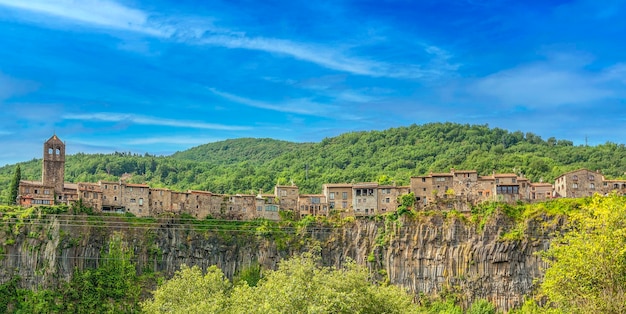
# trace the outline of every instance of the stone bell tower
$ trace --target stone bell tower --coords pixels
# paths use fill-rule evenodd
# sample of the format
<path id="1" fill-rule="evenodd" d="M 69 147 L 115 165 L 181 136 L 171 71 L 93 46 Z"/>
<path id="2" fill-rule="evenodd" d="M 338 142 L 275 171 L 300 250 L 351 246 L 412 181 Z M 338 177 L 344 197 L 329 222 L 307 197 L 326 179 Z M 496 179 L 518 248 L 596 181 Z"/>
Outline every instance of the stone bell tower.
<path id="1" fill-rule="evenodd" d="M 46 186 L 54 187 L 54 192 L 57 198 L 63 196 L 64 180 L 65 158 L 65 145 L 55 134 L 43 144 L 43 152 L 42 183 Z"/>

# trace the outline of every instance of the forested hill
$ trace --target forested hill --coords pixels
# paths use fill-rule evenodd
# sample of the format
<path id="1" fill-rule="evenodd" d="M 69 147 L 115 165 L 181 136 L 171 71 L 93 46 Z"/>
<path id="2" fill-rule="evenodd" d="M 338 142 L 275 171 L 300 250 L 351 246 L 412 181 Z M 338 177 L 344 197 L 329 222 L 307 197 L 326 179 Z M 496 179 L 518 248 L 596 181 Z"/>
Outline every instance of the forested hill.
<path id="1" fill-rule="evenodd" d="M 626 147 L 622 144 L 608 143 L 596 146 L 574 146 L 571 141 L 551 138 L 544 140 L 532 133 L 514 132 L 482 125 L 463 125 L 451 123 L 433 123 L 377 131 L 348 133 L 319 142 L 302 144 L 266 139 L 237 139 L 207 144 L 166 157 L 120 153 L 106 154 L 78 154 L 67 157 L 66 180 L 74 182 L 80 181 L 95 182 L 101 179 L 114 180 L 126 172 L 132 174 L 131 182 L 147 182 L 153 186 L 166 187 L 178 190 L 199 189 L 220 193 L 255 193 L 260 190 L 271 191 L 277 182 L 285 184 L 293 180 L 304 193 L 320 192 L 322 183 L 374 181 L 385 183 L 408 184 L 410 176 L 426 174 L 430 171 L 447 172 L 452 167 L 459 169 L 476 169 L 481 174 L 488 174 L 493 171 L 522 173 L 534 181 L 542 180 L 549 182 L 562 173 L 579 168 L 600 169 L 608 178 L 619 178 L 626 170 Z M 23 179 L 40 180 L 41 160 L 33 160 L 21 164 Z M 15 165 L 0 167 L 0 186 L 6 195 L 10 179 Z"/>
<path id="2" fill-rule="evenodd" d="M 260 164 L 284 154 L 299 149 L 303 149 L 313 145 L 310 143 L 297 143 L 265 138 L 258 139 L 252 138 L 242 138 L 240 139 L 231 139 L 223 141 L 201 145 L 172 155 L 173 158 L 184 160 L 201 161 L 217 165 L 226 165 L 244 161 L 248 161 L 254 164 Z"/>

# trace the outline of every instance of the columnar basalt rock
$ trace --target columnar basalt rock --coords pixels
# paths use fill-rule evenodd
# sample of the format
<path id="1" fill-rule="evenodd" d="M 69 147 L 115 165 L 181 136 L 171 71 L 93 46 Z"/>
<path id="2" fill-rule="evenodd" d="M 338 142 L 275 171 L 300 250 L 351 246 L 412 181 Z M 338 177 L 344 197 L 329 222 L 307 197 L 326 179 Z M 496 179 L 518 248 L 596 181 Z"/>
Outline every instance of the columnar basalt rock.
<path id="1" fill-rule="evenodd" d="M 113 232 L 120 232 L 126 242 L 134 248 L 137 269 L 163 272 L 167 276 L 171 276 L 182 264 L 197 265 L 203 268 L 216 264 L 231 279 L 237 271 L 254 263 L 260 263 L 264 268 L 275 269 L 280 260 L 303 251 L 312 246 L 320 246 L 322 261 L 325 265 L 340 266 L 350 259 L 367 266 L 382 280 L 387 276 L 390 283 L 400 285 L 417 296 L 422 294 L 434 296 L 453 292 L 466 305 L 477 299 L 486 299 L 495 303 L 499 309 L 508 310 L 522 303 L 524 295 L 532 292 L 534 280 L 542 277 L 545 264 L 536 253 L 548 248 L 551 234 L 564 223 L 558 220 L 548 228 L 541 220 L 528 222 L 524 241 L 502 241 L 501 237 L 513 224 L 504 216 L 497 216 L 487 223 L 482 231 L 477 231 L 476 226 L 461 219 L 437 215 L 418 219 L 389 222 L 370 220 L 357 220 L 340 228 L 308 227 L 304 236 L 291 233 L 258 235 L 252 232 L 197 230 L 191 225 L 182 225 L 176 220 L 160 220 L 150 229 L 144 224 L 136 228 L 121 218 L 107 218 L 106 223 L 92 219 L 88 226 L 86 217 L 54 218 L 22 226 L 17 236 L 10 231 L 1 232 L 5 255 L 0 261 L 0 282 L 5 282 L 15 275 L 20 275 L 24 287 L 37 287 L 54 286 L 58 281 L 70 279 L 75 268 L 95 267 Z M 8 237 L 14 240 L 14 244 L 7 244 Z"/>

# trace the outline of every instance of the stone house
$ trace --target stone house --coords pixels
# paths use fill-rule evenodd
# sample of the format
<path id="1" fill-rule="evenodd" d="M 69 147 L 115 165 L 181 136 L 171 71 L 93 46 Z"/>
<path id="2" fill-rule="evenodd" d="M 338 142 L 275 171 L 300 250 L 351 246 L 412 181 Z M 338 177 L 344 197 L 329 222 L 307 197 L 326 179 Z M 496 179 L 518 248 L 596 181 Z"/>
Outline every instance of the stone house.
<path id="1" fill-rule="evenodd" d="M 18 193 L 19 194 L 17 203 L 21 206 L 26 207 L 34 206 L 39 205 L 51 205 L 55 204 L 54 193 L 54 186 L 50 185 L 44 185 L 43 182 L 33 181 L 21 180 L 19 184 Z"/>
<path id="2" fill-rule="evenodd" d="M 545 200 L 550 199 L 552 198 L 553 188 L 552 184 L 548 183 L 543 183 L 539 182 L 541 183 L 530 183 L 530 192 L 529 198 L 531 202 L 536 201 L 541 201 Z"/>
<path id="3" fill-rule="evenodd" d="M 280 211 L 279 199 L 275 195 L 271 194 L 263 194 L 259 193 L 255 198 L 255 205 L 257 213 L 256 212 L 256 217 L 276 221 L 280 220 L 279 209 Z"/>
<path id="4" fill-rule="evenodd" d="M 626 195 L 626 180 L 603 180 L 602 187 L 602 192 L 605 194 L 612 193 L 610 192 L 615 192 L 622 195 Z"/>
<path id="5" fill-rule="evenodd" d="M 568 172 L 560 176 L 555 179 L 554 190 L 555 197 L 566 197 L 570 198 L 590 196 L 596 193 L 603 193 L 602 189 L 603 185 L 604 177 L 601 173 L 588 170 L 589 169 L 580 169 Z"/>
<path id="6" fill-rule="evenodd" d="M 131 213 L 138 217 L 143 217 L 150 216 L 150 208 L 149 204 L 150 194 L 149 196 L 150 188 L 147 184 L 134 184 L 126 183 L 122 182 L 121 186 L 122 192 L 122 202 L 126 211 Z"/>
<path id="7" fill-rule="evenodd" d="M 410 179 L 411 190 L 415 195 L 417 208 L 423 208 L 432 203 L 436 203 L 437 200 L 447 198 L 450 194 L 454 195 L 454 190 L 452 190 L 454 184 L 453 180 L 454 176 L 452 173 L 435 173 L 431 172 L 429 175 L 412 177 Z M 452 193 L 449 192 L 451 189 Z"/>
<path id="8" fill-rule="evenodd" d="M 80 183 L 76 184 L 79 197 L 82 201 L 84 205 L 94 208 L 102 208 L 103 194 L 101 189 L 101 185 L 97 183 Z"/>
<path id="9" fill-rule="evenodd" d="M 282 210 L 292 210 L 295 214 L 298 210 L 298 203 L 299 189 L 296 185 L 292 183 L 292 185 L 276 185 L 274 189 L 274 195 L 279 198 L 280 205 Z"/>
<path id="10" fill-rule="evenodd" d="M 257 218 L 256 214 L 256 199 L 254 195 L 247 195 L 237 194 L 235 195 L 228 196 L 228 207 L 226 216 L 224 217 L 225 219 L 248 220 L 252 219 Z"/>
<path id="11" fill-rule="evenodd" d="M 149 193 L 150 211 L 153 216 L 157 216 L 172 211 L 171 205 L 172 203 L 172 191 L 168 189 L 164 188 L 151 188 Z"/>
<path id="12" fill-rule="evenodd" d="M 378 213 L 378 183 L 372 182 L 366 182 L 354 184 L 352 188 L 353 208 L 353 214 L 356 216 L 372 216 Z"/>
<path id="13" fill-rule="evenodd" d="M 344 213 L 350 212 L 353 204 L 352 203 L 353 192 L 352 191 L 352 184 L 342 183 L 328 183 L 322 185 L 322 193 L 326 198 L 328 202 L 329 211 L 338 211 Z"/>
<path id="14" fill-rule="evenodd" d="M 399 200 L 400 196 L 409 193 L 410 187 L 408 186 L 398 186 L 382 185 L 377 188 L 378 198 L 377 213 L 383 214 L 395 211 L 401 205 Z"/>
<path id="15" fill-rule="evenodd" d="M 317 215 L 328 216 L 329 213 L 328 206 L 325 195 L 323 194 L 301 194 L 298 198 L 299 210 L 300 216 L 307 215 Z"/>

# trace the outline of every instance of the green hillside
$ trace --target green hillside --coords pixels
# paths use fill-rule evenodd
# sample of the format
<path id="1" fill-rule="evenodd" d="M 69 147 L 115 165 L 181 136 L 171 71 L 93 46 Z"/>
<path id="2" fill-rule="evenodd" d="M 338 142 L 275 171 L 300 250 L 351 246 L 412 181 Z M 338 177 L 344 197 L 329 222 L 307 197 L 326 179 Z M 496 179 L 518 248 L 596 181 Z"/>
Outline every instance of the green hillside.
<path id="1" fill-rule="evenodd" d="M 78 154 L 66 157 L 66 180 L 73 182 L 82 181 L 115 180 L 125 173 L 132 174 L 131 183 L 147 182 L 153 186 L 166 187 L 178 190 L 199 189 L 220 193 L 255 193 L 259 190 L 271 191 L 276 183 L 286 184 L 293 180 L 304 193 L 320 192 L 322 183 L 373 181 L 408 185 L 410 176 L 425 174 L 431 171 L 449 171 L 450 166 L 459 169 L 476 169 L 481 174 L 488 174 L 493 171 L 522 173 L 532 180 L 550 182 L 558 175 L 577 168 L 600 169 L 608 178 L 619 178 L 626 170 L 626 147 L 622 144 L 607 143 L 595 146 L 574 146 L 571 141 L 551 138 L 544 140 L 532 133 L 514 132 L 482 125 L 463 125 L 449 122 L 394 128 L 382 131 L 352 132 L 325 139 L 318 143 L 295 143 L 266 139 L 236 139 L 202 145 L 167 157 L 121 153 L 105 154 Z M 40 180 L 41 160 L 21 163 L 23 179 Z M 0 188 L 6 192 L 15 164 L 0 168 Z"/>
<path id="2" fill-rule="evenodd" d="M 259 139 L 251 138 L 243 138 L 239 139 L 231 139 L 223 141 L 201 145 L 184 151 L 173 154 L 172 157 L 177 159 L 195 161 L 201 161 L 216 165 L 226 165 L 246 161 L 256 164 L 262 164 L 269 160 L 276 158 L 284 154 L 292 151 L 309 147 L 313 145 L 309 143 L 296 143 L 266 138 Z"/>

